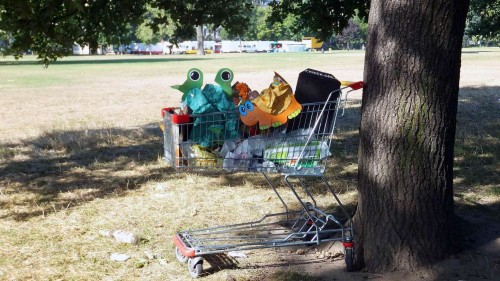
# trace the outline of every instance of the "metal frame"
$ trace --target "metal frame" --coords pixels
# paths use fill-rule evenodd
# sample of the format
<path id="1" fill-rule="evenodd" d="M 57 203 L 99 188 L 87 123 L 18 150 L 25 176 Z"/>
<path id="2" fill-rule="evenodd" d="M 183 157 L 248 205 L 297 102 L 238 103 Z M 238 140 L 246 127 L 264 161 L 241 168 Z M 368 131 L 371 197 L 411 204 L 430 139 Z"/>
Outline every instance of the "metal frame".
<path id="1" fill-rule="evenodd" d="M 302 114 L 288 121 L 287 128 L 308 128 L 308 134 L 285 138 L 274 130 L 269 130 L 253 137 L 259 141 L 291 142 L 292 146 L 283 148 L 278 154 L 291 155 L 293 157 L 276 159 L 276 166 L 272 168 L 258 167 L 259 163 L 274 160 L 258 155 L 248 159 L 249 166 L 244 165 L 237 171 L 260 172 L 271 187 L 284 207 L 284 212 L 268 214 L 254 221 L 178 232 L 174 237 L 177 258 L 182 262 L 188 261 L 188 269 L 193 277 L 198 277 L 202 269 L 203 256 L 228 252 L 264 248 L 319 244 L 324 242 L 341 241 L 345 249 L 347 270 L 352 269 L 354 228 L 351 217 L 324 175 L 328 157 L 307 154 L 308 146 L 314 142 L 324 143 L 330 148 L 339 108 L 343 104 L 343 116 L 349 92 L 362 88 L 362 82 L 357 82 L 330 93 L 325 103 L 303 104 Z M 201 126 L 203 130 L 215 125 L 222 129 L 220 135 L 228 137 L 227 128 L 222 123 L 226 124 L 228 118 L 232 121 L 237 121 L 240 139 L 229 139 L 230 141 L 239 142 L 249 139 L 248 134 L 258 128 L 245 128 L 235 117 L 235 112 L 223 112 L 198 115 L 187 115 L 177 114 L 175 108 L 164 109 L 164 136 L 165 160 L 176 169 L 198 171 L 221 171 L 224 167 L 222 160 L 212 155 L 185 155 L 182 145 L 200 144 L 188 138 L 196 126 Z M 326 212 L 317 206 L 317 202 L 307 186 L 307 181 L 312 178 L 321 180 L 334 198 L 346 220 L 342 222 L 332 214 Z M 284 174 L 284 182 L 301 206 L 301 210 L 294 211 L 290 209 L 268 176 L 276 173 Z M 227 139 L 214 138 L 209 140 L 212 146 L 221 146 Z M 294 183 L 302 187 L 309 200 L 304 200 L 298 193 Z M 347 88 L 351 89 L 345 93 L 343 101 L 341 93 Z M 297 157 L 296 147 L 301 149 Z"/>

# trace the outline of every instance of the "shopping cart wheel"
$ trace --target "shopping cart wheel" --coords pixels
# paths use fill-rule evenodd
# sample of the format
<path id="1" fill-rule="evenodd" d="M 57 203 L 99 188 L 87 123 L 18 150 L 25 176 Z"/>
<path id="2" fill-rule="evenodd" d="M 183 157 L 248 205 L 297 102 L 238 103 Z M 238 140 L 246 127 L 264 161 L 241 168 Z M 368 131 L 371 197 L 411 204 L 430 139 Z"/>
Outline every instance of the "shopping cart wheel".
<path id="1" fill-rule="evenodd" d="M 203 260 L 201 257 L 197 257 L 195 258 L 189 258 L 188 261 L 188 268 L 190 275 L 194 278 L 198 278 L 202 272 L 203 270 L 202 263 L 203 265 Z"/>
<path id="2" fill-rule="evenodd" d="M 188 261 L 188 257 L 184 256 L 180 251 L 178 247 L 176 247 L 175 250 L 175 254 L 177 259 L 182 263 L 186 263 Z"/>
<path id="3" fill-rule="evenodd" d="M 349 272 L 353 271 L 353 263 L 354 257 L 353 248 L 345 248 L 345 257 L 346 271 Z"/>

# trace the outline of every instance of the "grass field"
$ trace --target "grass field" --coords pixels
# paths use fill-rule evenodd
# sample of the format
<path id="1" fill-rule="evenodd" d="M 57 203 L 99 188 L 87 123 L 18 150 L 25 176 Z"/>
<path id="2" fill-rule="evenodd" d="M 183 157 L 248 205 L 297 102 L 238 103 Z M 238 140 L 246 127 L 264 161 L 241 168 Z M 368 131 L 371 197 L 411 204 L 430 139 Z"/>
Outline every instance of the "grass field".
<path id="1" fill-rule="evenodd" d="M 280 204 L 261 176 L 252 174 L 231 174 L 221 177 L 217 174 L 176 173 L 163 163 L 162 133 L 158 127 L 161 107 L 178 105 L 182 94 L 169 87 L 184 81 L 187 69 L 198 66 L 204 73 L 205 83 L 212 83 L 218 68 L 229 67 L 235 72 L 235 80 L 246 82 L 251 88 L 260 89 L 267 87 L 276 71 L 295 86 L 299 71 L 311 68 L 331 73 L 341 80 L 362 80 L 364 53 L 359 51 L 340 51 L 332 53 L 227 54 L 203 56 L 89 56 L 64 58 L 45 69 L 29 56 L 17 62 L 10 58 L 0 58 L 0 233 L 0 280 L 190 280 L 185 266 L 178 263 L 173 254 L 172 234 L 182 229 L 245 221 L 256 218 L 267 212 L 280 210 Z M 455 197 L 459 213 L 485 214 L 488 219 L 500 219 L 500 168 L 498 160 L 500 156 L 500 48 L 495 48 L 464 49 L 462 59 L 461 86 L 457 128 L 455 176 Z M 299 274 L 290 264 L 304 255 L 271 249 L 247 252 L 248 258 L 235 260 L 229 265 L 209 268 L 205 280 L 319 280 L 322 270 L 315 270 L 313 265 Z M 349 206 L 355 204 L 357 168 L 357 129 L 359 125 L 360 94 L 353 96 L 346 116 L 339 121 L 329 175 L 333 186 Z M 98 233 L 103 230 L 123 229 L 136 233 L 141 239 L 137 245 L 120 244 Z M 483 262 L 485 278 L 490 278 L 500 269 L 495 260 Z M 128 254 L 131 258 L 123 263 L 112 262 L 108 257 L 115 252 Z M 318 194 L 319 204 L 329 206 L 332 198 Z M 281 183 L 279 188 L 288 200 L 294 201 Z M 354 280 L 363 280 L 364 274 L 349 276 Z M 474 227 L 485 222 L 468 220 Z M 332 262 L 341 268 L 342 260 Z"/>

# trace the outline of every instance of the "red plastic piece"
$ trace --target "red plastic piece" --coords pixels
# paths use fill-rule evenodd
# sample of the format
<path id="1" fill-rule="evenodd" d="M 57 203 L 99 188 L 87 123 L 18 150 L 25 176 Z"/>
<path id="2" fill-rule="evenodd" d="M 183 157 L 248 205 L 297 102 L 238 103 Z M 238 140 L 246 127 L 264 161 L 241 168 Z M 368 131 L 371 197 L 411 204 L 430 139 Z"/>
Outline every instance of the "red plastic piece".
<path id="1" fill-rule="evenodd" d="M 173 239 L 174 243 L 178 249 L 179 249 L 183 256 L 190 258 L 196 257 L 194 249 L 190 248 L 186 248 L 186 247 L 183 242 L 182 242 L 178 236 L 179 235 L 174 235 Z"/>
<path id="2" fill-rule="evenodd" d="M 175 108 L 163 108 L 161 113 L 163 118 L 167 113 L 173 115 L 171 116 L 172 120 L 172 123 L 177 124 L 189 123 L 190 121 L 190 116 L 187 114 L 176 114 L 175 112 Z"/>
<path id="3" fill-rule="evenodd" d="M 362 89 L 364 85 L 363 81 L 357 81 L 359 82 L 355 82 L 348 85 L 348 87 L 352 88 L 354 90 Z"/>
<path id="4" fill-rule="evenodd" d="M 258 128 L 255 126 L 253 126 L 249 128 L 249 135 L 252 136 L 258 135 L 260 133 Z"/>
<path id="5" fill-rule="evenodd" d="M 161 114 L 163 118 L 167 112 L 168 113 L 173 114 L 174 112 L 174 108 L 164 108 L 161 110 Z"/>
<path id="6" fill-rule="evenodd" d="M 354 248 L 354 242 L 344 242 L 342 243 L 344 248 Z"/>

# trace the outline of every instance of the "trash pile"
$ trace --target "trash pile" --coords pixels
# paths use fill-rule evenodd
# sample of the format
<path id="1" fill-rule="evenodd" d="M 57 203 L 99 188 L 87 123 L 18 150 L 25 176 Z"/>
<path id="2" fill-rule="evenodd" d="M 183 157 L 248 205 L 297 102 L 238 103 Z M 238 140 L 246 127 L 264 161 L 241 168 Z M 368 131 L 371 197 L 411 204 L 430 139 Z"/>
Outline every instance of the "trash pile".
<path id="1" fill-rule="evenodd" d="M 176 132 L 166 131 L 164 123 L 162 127 L 166 134 L 175 135 L 176 155 L 183 158 L 181 165 L 205 167 L 213 166 L 222 167 L 228 171 L 244 170 L 249 171 L 272 171 L 278 166 L 293 167 L 296 163 L 293 159 L 307 159 L 299 165 L 310 167 L 317 165 L 319 160 L 330 156 L 329 146 L 325 141 L 310 138 L 313 132 L 309 125 L 305 126 L 287 125 L 289 121 L 299 116 L 303 110 L 303 106 L 297 99 L 290 85 L 282 76 L 275 72 L 269 87 L 259 92 L 250 88 L 247 83 L 241 82 L 232 83 L 234 76 L 233 70 L 222 68 L 216 73 L 215 84 L 203 85 L 204 75 L 200 69 L 193 68 L 188 71 L 186 81 L 182 84 L 171 87 L 183 93 L 179 109 L 165 108 L 163 114 L 167 113 L 186 117 L 181 121 L 172 122 L 179 126 L 171 129 Z"/>

